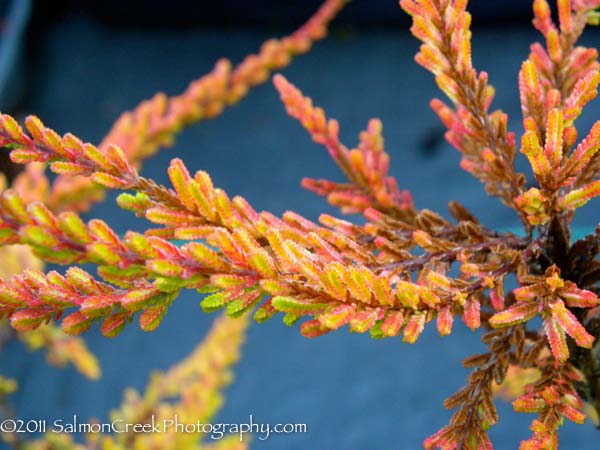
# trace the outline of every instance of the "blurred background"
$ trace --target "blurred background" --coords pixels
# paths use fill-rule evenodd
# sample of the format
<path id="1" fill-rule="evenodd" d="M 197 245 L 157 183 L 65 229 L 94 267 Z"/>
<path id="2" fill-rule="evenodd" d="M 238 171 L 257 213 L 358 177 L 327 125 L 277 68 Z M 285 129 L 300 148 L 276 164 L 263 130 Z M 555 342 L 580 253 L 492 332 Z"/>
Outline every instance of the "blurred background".
<path id="1" fill-rule="evenodd" d="M 20 117 L 33 113 L 61 134 L 69 131 L 90 142 L 99 143 L 119 115 L 160 90 L 172 95 L 184 90 L 188 82 L 211 70 L 219 56 L 238 62 L 268 38 L 286 35 L 303 23 L 319 5 L 319 0 L 269 1 L 114 0 L 94 1 L 50 1 L 0 0 L 0 110 Z M 253 449 L 422 449 L 422 439 L 446 424 L 450 415 L 441 402 L 464 384 L 467 373 L 459 363 L 465 357 L 484 350 L 477 335 L 458 323 L 452 336 L 441 339 L 431 325 L 413 347 L 398 339 L 378 341 L 343 330 L 311 341 L 275 319 L 263 325 L 253 325 L 218 422 L 245 422 L 252 413 L 255 422 L 307 423 L 309 433 L 277 436 L 251 443 Z M 418 206 L 445 213 L 448 201 L 458 199 L 490 225 L 503 230 L 517 225 L 516 217 L 496 200 L 487 197 L 477 181 L 458 168 L 459 155 L 443 139 L 443 129 L 427 104 L 432 96 L 439 96 L 431 75 L 412 61 L 418 46 L 408 31 L 409 21 L 394 0 L 353 0 L 334 22 L 328 40 L 319 42 L 309 54 L 297 58 L 283 73 L 341 124 L 341 137 L 352 146 L 370 117 L 382 118 L 388 153 L 392 154 L 392 171 L 403 187 L 411 190 Z M 144 163 L 143 174 L 165 184 L 169 159 L 180 156 L 191 170 L 207 169 L 217 186 L 246 198 L 258 209 L 280 214 L 289 208 L 315 220 L 321 212 L 337 213 L 321 199 L 299 188 L 301 177 L 342 179 L 325 150 L 314 144 L 295 120 L 288 118 L 271 83 L 256 88 L 243 102 L 212 121 L 202 122 L 181 134 L 175 146 Z M 17 417 L 39 419 L 107 417 L 109 410 L 118 406 L 127 385 L 142 390 L 152 369 L 166 369 L 189 353 L 202 338 L 214 317 L 201 313 L 198 294 L 188 291 L 177 300 L 156 332 L 146 334 L 131 326 L 113 341 L 92 330 L 86 340 L 102 364 L 103 376 L 98 382 L 87 381 L 72 369 L 60 370 L 47 366 L 42 353 L 27 353 L 17 344 L 2 349 L 1 372 L 19 379 L 20 389 L 14 397 Z M 530 25 L 531 16 L 529 0 L 472 0 L 474 64 L 489 73 L 498 94 L 494 105 L 510 113 L 512 130 L 521 131 L 516 76 L 532 41 L 539 38 Z M 513 449 L 531 433 L 527 429 L 533 416 L 516 415 L 510 404 L 499 400 L 500 423 L 490 433 L 496 449 Z M 561 431 L 561 449 L 594 449 L 600 436 L 593 426 L 566 425 Z M 119 232 L 141 227 L 131 214 L 119 210 L 113 196 L 86 215 L 105 219 Z M 589 206 L 578 213 L 577 226 L 592 227 L 597 222 L 597 206 Z M 586 133 L 599 111 L 595 103 L 579 121 L 581 133 Z M 582 42 L 593 46 L 600 34 L 590 29 Z"/>

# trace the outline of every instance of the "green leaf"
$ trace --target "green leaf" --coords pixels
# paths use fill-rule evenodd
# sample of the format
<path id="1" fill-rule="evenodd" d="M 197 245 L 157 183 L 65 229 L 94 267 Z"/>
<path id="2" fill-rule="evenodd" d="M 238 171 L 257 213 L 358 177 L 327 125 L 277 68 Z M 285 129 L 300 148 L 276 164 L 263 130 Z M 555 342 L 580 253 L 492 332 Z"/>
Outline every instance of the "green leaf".
<path id="1" fill-rule="evenodd" d="M 210 295 L 206 297 L 200 302 L 200 306 L 204 312 L 211 313 L 219 310 L 223 308 L 229 300 L 225 293 L 222 291 L 217 292 L 217 293 Z"/>

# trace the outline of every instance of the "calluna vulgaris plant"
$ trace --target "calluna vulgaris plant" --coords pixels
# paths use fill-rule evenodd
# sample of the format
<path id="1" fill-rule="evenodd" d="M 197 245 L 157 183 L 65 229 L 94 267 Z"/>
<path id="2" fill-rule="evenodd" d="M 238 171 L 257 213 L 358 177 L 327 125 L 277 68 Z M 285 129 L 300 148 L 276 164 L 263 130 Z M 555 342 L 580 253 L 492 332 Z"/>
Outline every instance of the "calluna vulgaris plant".
<path id="1" fill-rule="evenodd" d="M 203 311 L 225 310 L 232 318 L 252 315 L 260 323 L 281 312 L 287 326 L 302 320 L 300 331 L 313 338 L 348 325 L 350 330 L 382 338 L 402 336 L 405 342 L 415 343 L 427 323 L 434 321 L 441 336 L 450 334 L 456 317 L 473 329 L 484 328 L 483 340 L 489 351 L 465 359 L 464 366 L 473 369 L 466 386 L 446 400 L 445 407 L 457 410 L 448 425 L 424 441 L 425 448 L 458 449 L 492 449 L 486 430 L 499 420 L 492 398 L 495 390 L 517 394 L 514 410 L 538 414 L 531 427 L 534 436 L 520 444 L 522 449 L 557 449 L 557 431 L 565 418 L 578 423 L 585 421 L 584 404 L 594 420 L 600 412 L 600 356 L 594 340 L 600 335 L 599 282 L 600 226 L 590 235 L 573 242 L 570 228 L 575 211 L 600 193 L 600 121 L 581 140 L 574 125 L 584 106 L 596 96 L 600 77 L 597 50 L 575 46 L 587 23 L 600 22 L 600 0 L 557 0 L 559 25 L 554 23 L 547 0 L 534 0 L 534 26 L 544 35 L 545 46 L 535 43 L 518 76 L 524 131 L 519 141 L 507 128 L 508 117 L 500 111 L 489 112 L 494 93 L 486 72 L 477 72 L 471 64 L 470 19 L 465 0 L 401 0 L 401 7 L 413 17 L 412 33 L 423 43 L 415 60 L 431 72 L 451 103 L 434 100 L 430 103 L 447 128 L 446 138 L 462 153 L 461 167 L 484 183 L 486 191 L 518 214 L 525 233 L 498 232 L 485 227 L 457 201 L 449 204 L 454 223 L 429 210 L 416 208 L 410 195 L 388 174 L 389 156 L 385 153 L 380 120 L 371 119 L 356 148 L 348 148 L 338 139 L 338 125 L 279 74 L 273 80 L 290 115 L 299 120 L 315 141 L 325 146 L 348 180 L 344 183 L 307 179 L 302 184 L 348 213 L 363 213 L 367 223 L 360 226 L 323 214 L 318 225 L 290 211 L 279 218 L 267 212 L 258 213 L 241 197 L 232 198 L 213 185 L 207 172 L 190 173 L 177 158 L 167 170 L 173 187 L 161 186 L 137 173 L 141 160 L 172 140 L 183 126 L 215 115 L 288 61 L 291 54 L 307 50 L 311 40 L 323 36 L 324 27 L 344 2 L 328 0 L 316 16 L 290 38 L 266 43 L 258 56 L 250 57 L 232 71 L 225 62 L 178 97 L 158 96 L 122 117 L 99 147 L 84 143 L 70 133 L 61 137 L 35 117 L 26 118 L 26 132 L 7 114 L 0 119 L 0 144 L 11 148 L 11 160 L 29 167 L 0 197 L 0 235 L 4 245 L 26 244 L 43 261 L 72 266 L 63 274 L 28 269 L 5 280 L 0 287 L 0 307 L 16 331 L 24 336 L 46 323 L 59 322 L 67 334 L 81 334 L 98 321 L 105 336 L 116 336 L 135 316 L 143 330 L 153 331 L 183 288 L 210 294 L 201 301 Z M 145 233 L 128 232 L 121 238 L 102 220 L 83 221 L 76 215 L 101 197 L 104 188 L 123 190 L 117 203 L 153 224 Z M 217 374 L 233 363 L 244 326 L 220 318 L 215 338 L 204 345 L 224 350 L 224 361 L 212 363 Z M 147 397 L 129 397 L 121 413 L 143 418 L 170 394 L 151 383 Z M 184 369 L 167 374 L 201 395 L 203 385 L 216 392 L 225 382 L 212 380 L 197 386 Z M 517 149 L 529 159 L 537 187 L 527 188 L 526 177 L 513 167 Z M 89 448 L 146 448 L 104 437 L 90 438 Z M 74 265 L 84 263 L 98 265 L 98 279 Z M 60 176 L 50 185 L 44 177 L 42 163 Z M 66 448 L 46 439 L 33 448 Z M 198 351 L 200 360 L 216 353 Z M 211 378 L 206 367 L 198 377 Z M 198 399 L 203 415 L 207 404 Z M 183 442 L 171 448 L 189 448 Z"/>

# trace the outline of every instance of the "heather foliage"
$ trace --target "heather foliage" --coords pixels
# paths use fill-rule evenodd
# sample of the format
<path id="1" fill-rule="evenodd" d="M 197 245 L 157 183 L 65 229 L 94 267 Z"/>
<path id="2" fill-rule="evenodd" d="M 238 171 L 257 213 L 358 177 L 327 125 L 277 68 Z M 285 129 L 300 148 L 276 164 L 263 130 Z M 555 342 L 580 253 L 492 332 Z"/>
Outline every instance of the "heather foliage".
<path id="1" fill-rule="evenodd" d="M 546 43 L 534 45 L 518 76 L 524 132 L 519 138 L 509 130 L 507 114 L 490 109 L 495 92 L 486 74 L 472 67 L 470 19 L 465 0 L 401 0 L 401 7 L 413 17 L 412 33 L 423 43 L 415 60 L 433 74 L 448 101 L 433 100 L 431 105 L 447 129 L 446 138 L 461 154 L 461 167 L 483 183 L 485 190 L 515 212 L 523 227 L 522 235 L 488 229 L 458 202 L 450 202 L 452 221 L 435 212 L 417 207 L 410 196 L 389 173 L 390 157 L 385 151 L 381 121 L 372 118 L 353 149 L 339 140 L 339 126 L 280 74 L 273 78 L 286 109 L 331 156 L 346 178 L 345 182 L 305 179 L 302 184 L 345 212 L 363 214 L 367 222 L 362 226 L 323 214 L 316 224 L 290 211 L 279 217 L 255 210 L 243 197 L 231 197 L 214 185 L 206 171 L 191 172 L 176 158 L 167 169 L 172 186 L 162 186 L 138 173 L 139 159 L 171 141 L 177 129 L 191 121 L 211 116 L 281 64 L 282 55 L 300 51 L 310 39 L 321 36 L 323 25 L 339 7 L 341 2 L 328 1 L 303 32 L 265 48 L 251 69 L 260 75 L 237 78 L 219 70 L 207 78 L 205 89 L 191 88 L 185 96 L 169 100 L 160 96 L 123 118 L 100 147 L 85 143 L 70 133 L 61 137 L 35 117 L 28 118 L 23 129 L 10 115 L 0 117 L 0 143 L 11 148 L 14 162 L 30 165 L 29 176 L 40 176 L 40 163 L 61 176 L 41 197 L 20 189 L 6 189 L 0 196 L 0 238 L 5 245 L 26 244 L 42 260 L 69 266 L 65 273 L 27 270 L 6 280 L 0 287 L 0 308 L 15 329 L 25 333 L 49 322 L 59 322 L 66 333 L 80 334 L 99 322 L 102 333 L 112 338 L 135 319 L 146 332 L 156 328 L 183 288 L 206 293 L 200 304 L 206 313 L 223 309 L 232 317 L 253 316 L 258 323 L 280 315 L 288 326 L 300 322 L 300 333 L 311 338 L 343 328 L 381 338 L 399 337 L 412 344 L 432 321 L 442 336 L 451 334 L 455 318 L 474 330 L 482 328 L 487 352 L 468 357 L 463 364 L 472 370 L 467 385 L 445 401 L 445 406 L 456 411 L 448 425 L 424 441 L 426 448 L 457 449 L 492 449 L 487 430 L 499 420 L 492 396 L 496 386 L 520 376 L 521 370 L 534 369 L 535 376 L 514 401 L 514 410 L 538 414 L 531 427 L 533 436 L 520 444 L 522 449 L 557 449 L 557 431 L 565 418 L 578 423 L 585 421 L 584 402 L 600 413 L 599 359 L 594 343 L 600 332 L 598 301 L 600 274 L 600 226 L 590 235 L 574 242 L 570 228 L 575 211 L 600 194 L 600 121 L 581 137 L 574 124 L 585 105 L 596 97 L 600 80 L 597 50 L 576 46 L 587 22 L 598 22 L 599 0 L 558 0 L 558 23 L 554 23 L 547 0 L 533 1 L 534 22 Z M 76 214 L 103 188 L 120 190 L 119 205 L 150 222 L 147 232 L 117 235 L 104 220 L 84 221 Z M 530 162 L 534 187 L 527 188 L 526 175 L 514 170 L 518 151 Z M 62 187 L 75 183 L 86 202 L 72 201 Z M 77 267 L 85 262 L 97 265 L 97 277 Z M 202 94 L 212 99 L 198 106 Z M 509 289 L 511 278 L 519 287 Z"/>

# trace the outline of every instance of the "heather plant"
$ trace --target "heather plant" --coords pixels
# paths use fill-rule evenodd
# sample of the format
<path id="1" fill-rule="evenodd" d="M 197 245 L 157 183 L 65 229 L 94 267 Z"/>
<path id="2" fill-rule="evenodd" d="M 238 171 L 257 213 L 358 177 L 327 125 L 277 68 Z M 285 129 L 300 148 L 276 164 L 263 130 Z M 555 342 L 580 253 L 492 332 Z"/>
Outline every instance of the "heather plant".
<path id="1" fill-rule="evenodd" d="M 346 178 L 345 182 L 305 179 L 302 184 L 347 213 L 360 213 L 366 221 L 361 225 L 322 214 L 318 224 L 290 211 L 280 216 L 254 210 L 244 198 L 227 196 L 203 170 L 192 175 L 179 159 L 172 160 L 168 172 L 172 187 L 163 186 L 139 174 L 140 160 L 171 141 L 182 126 L 215 115 L 227 104 L 237 101 L 249 87 L 266 79 L 270 70 L 286 64 L 289 54 L 304 51 L 343 2 L 328 0 L 310 23 L 289 39 L 266 44 L 261 53 L 231 72 L 224 63 L 178 98 L 159 96 L 123 117 L 98 147 L 67 133 L 62 137 L 31 115 L 25 122 L 25 130 L 8 114 L 0 117 L 0 144 L 11 148 L 12 161 L 30 166 L 23 176 L 43 180 L 43 164 L 60 177 L 51 185 L 21 181 L 0 195 L 0 237 L 4 245 L 28 245 L 39 260 L 69 266 L 65 274 L 28 269 L 5 280 L 0 287 L 0 308 L 18 333 L 28 333 L 47 323 L 58 323 L 66 334 L 78 335 L 98 323 L 103 334 L 112 338 L 135 319 L 143 330 L 154 331 L 183 288 L 206 294 L 200 304 L 205 312 L 221 311 L 241 322 L 251 315 L 260 323 L 280 315 L 287 326 L 300 322 L 301 334 L 314 338 L 347 326 L 350 331 L 415 343 L 427 324 L 434 322 L 441 337 L 452 333 L 454 319 L 463 320 L 471 330 L 482 329 L 487 352 L 468 357 L 462 364 L 472 370 L 465 386 L 445 401 L 445 407 L 456 410 L 448 425 L 425 440 L 425 449 L 491 449 L 487 430 L 498 421 L 494 392 L 515 396 L 514 411 L 537 414 L 531 425 L 532 437 L 520 444 L 522 449 L 558 449 L 558 430 L 565 419 L 582 424 L 587 414 L 595 421 L 600 413 L 600 359 L 595 341 L 600 334 L 598 299 L 600 276 L 600 228 L 578 240 L 571 235 L 574 213 L 600 194 L 600 121 L 581 138 L 575 124 L 585 105 L 596 97 L 600 78 L 597 50 L 576 45 L 587 23 L 600 22 L 600 0 L 557 0 L 557 24 L 546 0 L 533 1 L 534 23 L 545 44 L 535 43 L 518 76 L 524 131 L 519 139 L 508 128 L 507 114 L 490 110 L 495 92 L 486 74 L 472 67 L 470 19 L 466 0 L 401 0 L 400 5 L 413 19 L 412 33 L 423 43 L 415 60 L 429 71 L 449 101 L 433 100 L 430 104 L 447 129 L 446 138 L 461 154 L 461 167 L 484 184 L 486 192 L 514 211 L 523 228 L 521 234 L 489 229 L 457 201 L 448 205 L 452 221 L 431 210 L 418 208 L 410 195 L 389 173 L 390 159 L 385 150 L 381 122 L 372 118 L 353 149 L 339 140 L 339 126 L 280 74 L 272 79 L 289 114 L 300 122 L 315 142 L 325 147 Z M 148 230 L 117 235 L 106 222 L 96 219 L 84 222 L 77 214 L 99 198 L 105 188 L 120 190 L 118 205 L 149 221 Z M 529 161 L 532 180 L 514 168 L 518 150 Z M 151 383 L 149 401 L 128 400 L 151 410 L 162 396 Z M 86 262 L 97 266 L 97 277 L 78 267 Z M 231 341 L 240 342 L 239 331 Z"/>
<path id="2" fill-rule="evenodd" d="M 247 57 L 235 67 L 226 59 L 219 60 L 211 72 L 192 82 L 182 94 L 169 98 L 161 92 L 132 110 L 121 115 L 99 147 L 117 143 L 126 154 L 129 164 L 139 168 L 143 160 L 153 155 L 161 147 L 172 144 L 177 133 L 190 124 L 216 117 L 227 107 L 239 102 L 251 88 L 268 80 L 270 73 L 289 64 L 292 57 L 309 51 L 313 42 L 325 36 L 327 26 L 344 4 L 344 0 L 329 0 L 300 28 L 288 37 L 266 41 L 258 53 Z M 121 408 L 111 413 L 111 419 L 117 423 L 145 423 L 152 417 L 159 421 L 180 417 L 184 421 L 209 424 L 223 404 L 222 390 L 232 381 L 230 367 L 237 361 L 248 319 L 234 320 L 223 317 L 216 320 L 205 340 L 184 360 L 165 373 L 154 373 L 143 395 L 130 388 L 126 393 Z M 120 433 L 112 436 L 96 432 L 87 434 L 85 444 L 76 443 L 70 434 L 47 433 L 40 440 L 22 441 L 21 435 L 6 429 L 0 435 L 1 441 L 14 448 L 29 450 L 128 450 L 133 448 L 241 450 L 247 448 L 248 439 L 241 441 L 238 435 L 227 436 L 211 443 L 204 433 L 185 434 L 176 432 L 172 428 L 161 434 Z M 81 222 L 76 213 L 86 212 L 94 203 L 103 200 L 105 186 L 94 182 L 88 177 L 58 176 L 51 182 L 45 174 L 46 165 L 31 163 L 8 185 L 5 177 L 0 174 L 0 192 L 15 195 L 27 203 L 38 203 L 53 214 L 62 212 L 63 220 Z M 67 333 L 50 321 L 31 327 L 10 327 L 3 302 L 0 326 L 0 346 L 16 337 L 32 350 L 46 349 L 48 362 L 59 367 L 71 364 L 86 377 L 96 381 L 101 375 L 99 363 L 80 337 Z M 31 246 L 3 240 L 0 250 L 0 285 L 5 288 L 4 281 L 21 273 L 40 273 L 44 268 L 44 258 Z M 13 413 L 8 397 L 17 389 L 17 381 L 0 376 L 0 415 L 10 419 Z"/>

